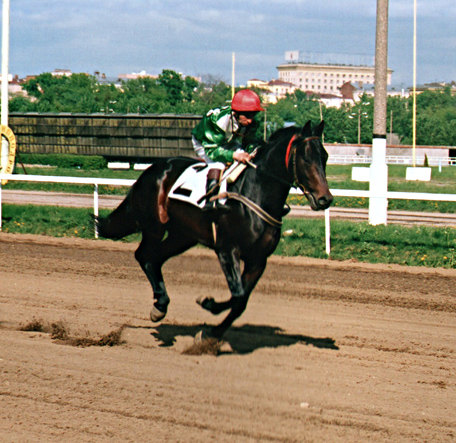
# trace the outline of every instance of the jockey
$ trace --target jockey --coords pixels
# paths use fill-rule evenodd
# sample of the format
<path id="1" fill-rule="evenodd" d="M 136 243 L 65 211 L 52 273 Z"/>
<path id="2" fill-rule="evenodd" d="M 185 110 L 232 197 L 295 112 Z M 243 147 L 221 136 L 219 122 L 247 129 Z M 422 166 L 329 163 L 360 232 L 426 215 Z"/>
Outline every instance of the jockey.
<path id="1" fill-rule="evenodd" d="M 231 105 L 210 110 L 192 131 L 192 141 L 196 154 L 210 164 L 210 169 L 207 177 L 206 192 L 214 195 L 218 193 L 221 174 L 226 164 L 235 161 L 243 163 L 250 161 L 252 152 L 254 146 L 248 142 L 252 142 L 257 126 L 255 115 L 260 111 L 264 111 L 257 93 L 247 89 L 237 91 L 232 100 Z M 203 212 L 214 208 L 207 197 Z"/>

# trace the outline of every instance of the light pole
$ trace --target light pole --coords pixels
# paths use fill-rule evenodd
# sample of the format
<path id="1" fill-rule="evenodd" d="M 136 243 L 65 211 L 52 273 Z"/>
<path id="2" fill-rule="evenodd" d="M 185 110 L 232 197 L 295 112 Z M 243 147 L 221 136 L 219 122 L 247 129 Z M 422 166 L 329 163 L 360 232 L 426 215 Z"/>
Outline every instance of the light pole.
<path id="1" fill-rule="evenodd" d="M 390 139 L 389 143 L 392 143 L 393 126 L 393 110 L 391 110 L 390 113 Z"/>
<path id="2" fill-rule="evenodd" d="M 368 113 L 366 112 L 361 112 L 361 108 L 358 108 L 358 109 L 357 113 L 354 113 L 350 114 L 348 118 L 351 119 L 355 118 L 357 116 L 358 122 L 357 120 L 358 128 L 357 137 L 358 141 L 357 144 L 360 145 L 361 143 L 361 115 L 363 118 L 367 118 L 368 117 Z"/>
<path id="3" fill-rule="evenodd" d="M 8 126 L 8 111 L 9 113 L 8 105 L 9 61 L 9 22 L 10 4 L 9 0 L 3 0 L 2 15 L 2 74 L 1 97 L 1 124 L 6 127 Z M 8 141 L 2 138 L 1 142 L 0 161 L 0 171 L 6 168 L 6 165 L 8 160 L 9 146 Z"/>

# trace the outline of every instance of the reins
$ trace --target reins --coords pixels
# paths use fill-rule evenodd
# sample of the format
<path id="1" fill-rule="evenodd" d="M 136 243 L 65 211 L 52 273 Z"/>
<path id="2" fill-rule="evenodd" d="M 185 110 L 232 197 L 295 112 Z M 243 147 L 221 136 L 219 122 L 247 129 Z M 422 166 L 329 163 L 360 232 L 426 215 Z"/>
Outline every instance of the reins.
<path id="1" fill-rule="evenodd" d="M 224 192 L 220 194 L 211 198 L 215 200 L 220 198 L 233 199 L 241 202 L 250 209 L 258 215 L 262 220 L 275 227 L 281 228 L 282 224 L 282 221 L 276 219 L 269 214 L 265 211 L 258 205 L 251 200 L 244 196 L 240 194 L 231 192 Z"/>
<path id="2" fill-rule="evenodd" d="M 308 192 L 303 184 L 301 184 L 297 175 L 296 163 L 297 147 L 293 143 L 296 139 L 296 133 L 291 138 L 287 146 L 285 158 L 285 162 L 286 170 L 289 171 L 290 159 L 293 167 L 293 181 L 291 182 L 285 180 L 269 172 L 259 168 L 255 165 L 249 162 L 247 164 L 251 167 L 255 168 L 257 171 L 291 187 L 296 183 L 296 186 L 300 188 L 304 194 L 308 194 Z M 225 192 L 211 198 L 213 200 L 224 198 L 229 199 L 233 199 L 241 202 L 255 213 L 264 221 L 274 227 L 280 228 L 282 225 L 282 221 L 276 219 L 266 212 L 258 205 L 246 197 L 238 193 L 230 192 Z M 309 141 L 319 139 L 319 136 L 309 136 L 303 140 L 303 144 Z M 244 184 L 245 176 L 244 174 L 241 185 L 241 190 Z"/>

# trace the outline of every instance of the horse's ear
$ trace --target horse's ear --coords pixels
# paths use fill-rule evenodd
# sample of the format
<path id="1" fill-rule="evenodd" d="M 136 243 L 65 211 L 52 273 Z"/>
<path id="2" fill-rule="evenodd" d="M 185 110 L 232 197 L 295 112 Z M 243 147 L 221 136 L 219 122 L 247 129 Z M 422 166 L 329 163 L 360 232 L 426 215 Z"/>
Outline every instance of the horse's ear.
<path id="1" fill-rule="evenodd" d="M 322 120 L 319 124 L 314 130 L 314 135 L 320 137 L 322 136 L 325 124 L 324 120 Z"/>
<path id="2" fill-rule="evenodd" d="M 304 126 L 301 131 L 301 135 L 304 137 L 310 136 L 311 134 L 311 122 L 309 119 Z"/>

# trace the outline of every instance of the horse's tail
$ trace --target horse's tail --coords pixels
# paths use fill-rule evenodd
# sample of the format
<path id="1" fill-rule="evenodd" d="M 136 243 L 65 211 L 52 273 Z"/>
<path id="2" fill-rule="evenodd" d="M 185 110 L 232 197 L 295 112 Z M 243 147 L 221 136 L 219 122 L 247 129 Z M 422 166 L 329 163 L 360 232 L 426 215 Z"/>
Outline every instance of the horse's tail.
<path id="1" fill-rule="evenodd" d="M 99 236 L 112 239 L 120 239 L 128 235 L 138 232 L 138 225 L 136 220 L 130 210 L 131 204 L 130 200 L 131 196 L 131 192 L 127 196 L 117 208 L 106 217 L 96 217 L 95 220 Z"/>

